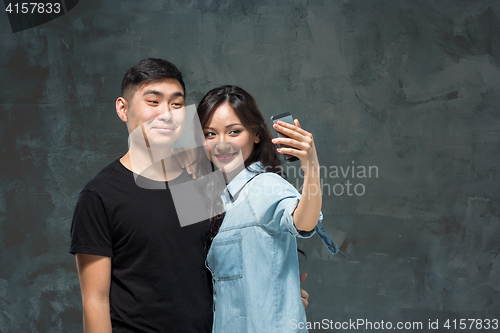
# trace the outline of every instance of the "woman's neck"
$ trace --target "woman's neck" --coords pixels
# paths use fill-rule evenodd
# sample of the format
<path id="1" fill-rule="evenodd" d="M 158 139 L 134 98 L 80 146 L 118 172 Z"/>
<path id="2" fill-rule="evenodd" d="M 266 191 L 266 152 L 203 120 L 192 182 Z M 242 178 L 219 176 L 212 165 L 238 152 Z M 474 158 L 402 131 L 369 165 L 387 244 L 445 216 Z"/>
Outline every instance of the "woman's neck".
<path id="1" fill-rule="evenodd" d="M 226 181 L 226 184 L 229 184 L 239 173 L 245 169 L 245 165 L 244 164 L 240 164 L 235 168 L 229 171 L 223 171 L 224 176 Z"/>

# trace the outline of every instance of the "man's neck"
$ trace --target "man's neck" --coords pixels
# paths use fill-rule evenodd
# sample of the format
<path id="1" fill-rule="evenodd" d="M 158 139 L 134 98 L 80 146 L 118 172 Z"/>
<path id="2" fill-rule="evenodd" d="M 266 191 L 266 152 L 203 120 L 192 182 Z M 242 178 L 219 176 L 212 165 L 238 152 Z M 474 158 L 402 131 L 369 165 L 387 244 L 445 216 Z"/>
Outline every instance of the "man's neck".
<path id="1" fill-rule="evenodd" d="M 120 160 L 122 165 L 134 173 L 146 178 L 157 181 L 170 181 L 178 177 L 183 171 L 174 156 L 170 155 L 156 162 L 152 161 L 149 155 L 141 151 L 133 151 L 129 150 Z"/>

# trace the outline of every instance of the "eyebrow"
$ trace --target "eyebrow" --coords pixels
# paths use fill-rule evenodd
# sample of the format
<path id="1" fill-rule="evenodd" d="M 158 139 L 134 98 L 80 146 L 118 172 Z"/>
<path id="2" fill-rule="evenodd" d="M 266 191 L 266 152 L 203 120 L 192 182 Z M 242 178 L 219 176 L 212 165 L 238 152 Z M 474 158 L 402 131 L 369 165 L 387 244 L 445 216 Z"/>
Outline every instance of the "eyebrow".
<path id="1" fill-rule="evenodd" d="M 157 90 L 151 89 L 147 89 L 143 94 L 143 96 L 151 95 L 155 95 L 161 97 L 165 96 L 164 95 L 163 93 Z M 172 97 L 180 97 L 184 98 L 184 94 L 181 92 L 179 91 L 172 93 Z"/>
<path id="2" fill-rule="evenodd" d="M 224 128 L 227 128 L 238 125 L 243 126 L 241 123 L 234 123 L 229 125 L 228 125 Z M 204 127 L 204 129 L 214 130 L 214 128 L 208 127 Z"/>

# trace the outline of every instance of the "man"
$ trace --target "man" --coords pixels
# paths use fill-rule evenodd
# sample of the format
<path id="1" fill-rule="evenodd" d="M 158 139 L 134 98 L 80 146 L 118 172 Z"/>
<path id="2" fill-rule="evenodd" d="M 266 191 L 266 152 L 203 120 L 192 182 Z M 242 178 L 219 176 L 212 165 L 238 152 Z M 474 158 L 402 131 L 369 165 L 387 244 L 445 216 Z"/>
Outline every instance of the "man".
<path id="1" fill-rule="evenodd" d="M 208 227 L 207 220 L 181 227 L 169 188 L 192 179 L 170 155 L 157 161 L 153 156 L 159 151 L 169 152 L 183 130 L 185 119 L 185 86 L 181 74 L 175 66 L 168 61 L 150 58 L 139 62 L 128 70 L 122 82 L 122 96 L 116 100 L 116 110 L 120 119 L 126 123 L 130 136 L 130 148 L 126 154 L 106 167 L 87 183 L 79 195 L 72 223 L 70 252 L 76 255 L 76 259 L 82 295 L 84 326 L 85 333 L 128 332 L 212 332 L 212 307 L 211 278 L 205 266 L 205 243 Z M 305 306 L 307 303 L 307 293 L 303 292 Z"/>
<path id="2" fill-rule="evenodd" d="M 81 191 L 75 210 L 71 231 L 72 238 L 70 252 L 75 253 L 82 294 L 85 332 L 205 332 L 210 332 L 212 319 L 212 300 L 210 278 L 204 264 L 205 256 L 204 247 L 208 225 L 207 220 L 181 228 L 166 180 L 171 184 L 186 181 L 191 178 L 173 158 L 166 158 L 162 164 L 164 180 L 155 172 L 142 181 L 162 184 L 164 189 L 151 189 L 136 184 L 136 177 L 132 171 L 131 150 L 125 155 L 100 171 Z M 128 70 L 122 82 L 122 96 L 116 100 L 116 110 L 121 120 L 126 122 L 129 134 L 139 127 L 146 133 L 149 145 L 160 144 L 169 149 L 182 130 L 182 110 L 185 105 L 185 88 L 181 73 L 172 63 L 158 59 L 145 59 Z"/>

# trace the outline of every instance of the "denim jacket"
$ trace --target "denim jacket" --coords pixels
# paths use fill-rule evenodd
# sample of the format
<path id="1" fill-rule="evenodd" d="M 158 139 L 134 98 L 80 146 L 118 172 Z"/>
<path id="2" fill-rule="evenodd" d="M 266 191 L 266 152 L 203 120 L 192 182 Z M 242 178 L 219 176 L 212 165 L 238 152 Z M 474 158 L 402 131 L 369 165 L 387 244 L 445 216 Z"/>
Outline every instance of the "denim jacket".
<path id="1" fill-rule="evenodd" d="M 321 213 L 317 226 L 310 232 L 299 232 L 294 226 L 292 214 L 300 199 L 300 194 L 291 184 L 275 173 L 264 172 L 261 163 L 255 163 L 242 171 L 229 183 L 222 195 L 226 214 L 217 236 L 214 238 L 205 263 L 212 273 L 214 292 L 214 312 L 213 333 L 222 333 L 307 332 L 307 329 L 298 329 L 297 323 L 306 321 L 304 308 L 301 302 L 296 237 L 310 237 L 316 232 L 332 254 L 339 251 L 321 223 L 322 217 Z"/>

